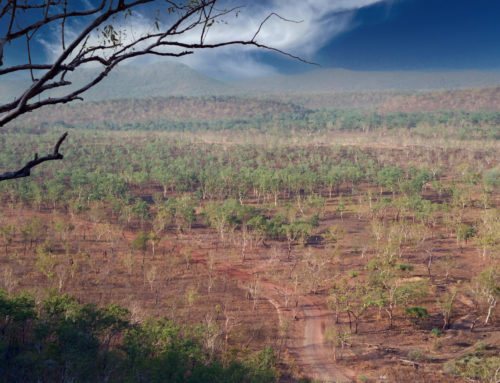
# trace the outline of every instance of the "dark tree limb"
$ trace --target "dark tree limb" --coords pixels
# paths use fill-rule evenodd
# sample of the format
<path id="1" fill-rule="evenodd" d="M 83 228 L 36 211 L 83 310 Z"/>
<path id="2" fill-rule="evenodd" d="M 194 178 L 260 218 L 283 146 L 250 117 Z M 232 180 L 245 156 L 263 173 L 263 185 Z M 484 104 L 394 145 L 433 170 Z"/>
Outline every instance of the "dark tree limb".
<path id="1" fill-rule="evenodd" d="M 6 180 L 26 177 L 30 176 L 31 169 L 40 164 L 47 161 L 54 160 L 59 160 L 63 159 L 63 155 L 59 151 L 61 145 L 66 138 L 68 134 L 66 131 L 58 140 L 54 148 L 53 153 L 47 155 L 42 157 L 38 157 L 36 153 L 34 159 L 30 161 L 22 168 L 16 171 L 8 172 L 4 173 L 0 175 L 0 181 Z"/>

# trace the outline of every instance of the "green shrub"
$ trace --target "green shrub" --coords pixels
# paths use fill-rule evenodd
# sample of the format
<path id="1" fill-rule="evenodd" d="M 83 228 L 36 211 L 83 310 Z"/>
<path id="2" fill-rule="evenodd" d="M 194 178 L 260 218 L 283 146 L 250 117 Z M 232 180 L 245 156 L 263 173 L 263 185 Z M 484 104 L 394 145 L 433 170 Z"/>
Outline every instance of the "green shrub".
<path id="1" fill-rule="evenodd" d="M 427 318 L 428 318 L 428 312 L 425 308 L 418 306 L 415 307 L 410 307 L 405 309 L 406 316 L 407 315 L 410 319 L 410 320 L 416 324 L 421 321 Z"/>
<path id="2" fill-rule="evenodd" d="M 493 382 L 498 373 L 498 369 L 500 365 L 500 357 L 496 356 L 484 357 L 479 357 L 471 354 L 457 360 L 446 363 L 445 368 L 446 371 L 455 375 L 460 376 L 469 381 Z"/>
<path id="3" fill-rule="evenodd" d="M 414 267 L 413 265 L 409 264 L 398 264 L 397 267 L 399 270 L 404 271 L 413 271 Z"/>
<path id="4" fill-rule="evenodd" d="M 460 224 L 457 230 L 456 236 L 457 234 L 457 239 L 463 241 L 467 242 L 469 239 L 474 237 L 477 233 L 477 229 L 476 227 L 465 224 Z"/>
<path id="5" fill-rule="evenodd" d="M 430 334 L 436 337 L 440 337 L 441 335 L 441 330 L 436 328 L 433 328 L 430 333 L 432 333 Z"/>
<path id="6" fill-rule="evenodd" d="M 485 171 L 483 173 L 483 180 L 485 184 L 485 185 L 490 187 L 495 188 L 500 186 L 500 167 L 496 167 Z"/>

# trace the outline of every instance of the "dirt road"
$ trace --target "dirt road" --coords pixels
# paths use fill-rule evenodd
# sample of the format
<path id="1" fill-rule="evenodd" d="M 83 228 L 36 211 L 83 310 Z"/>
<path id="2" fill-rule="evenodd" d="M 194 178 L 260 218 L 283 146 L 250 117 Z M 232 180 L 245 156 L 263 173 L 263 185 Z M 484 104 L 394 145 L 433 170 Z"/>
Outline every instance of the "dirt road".
<path id="1" fill-rule="evenodd" d="M 262 278 L 261 282 L 261 297 L 266 299 L 275 307 L 281 324 L 286 320 L 293 325 L 290 331 L 295 331 L 295 338 L 299 340 L 299 344 L 288 345 L 290 353 L 295 359 L 301 371 L 307 376 L 318 382 L 336 383 L 353 381 L 354 371 L 338 366 L 333 360 L 332 354 L 324 340 L 324 330 L 332 320 L 331 315 L 326 309 L 322 308 L 310 297 L 304 296 L 300 297 L 297 313 L 297 321 L 290 317 L 290 311 L 285 306 L 283 300 L 285 288 Z M 249 282 L 255 277 L 248 271 L 231 264 L 224 263 L 216 266 L 216 270 L 242 282 Z M 193 255 L 193 260 L 203 264 L 207 264 L 207 260 L 203 253 Z"/>
<path id="2" fill-rule="evenodd" d="M 333 320 L 327 310 L 321 308 L 310 299 L 304 298 L 301 306 L 304 320 L 303 353 L 308 366 L 310 367 L 312 378 L 321 382 L 351 382 L 354 380 L 346 375 L 353 375 L 352 371 L 348 371 L 344 368 L 342 369 L 334 363 L 332 354 L 325 343 L 324 336 L 324 331 L 327 326 Z"/>

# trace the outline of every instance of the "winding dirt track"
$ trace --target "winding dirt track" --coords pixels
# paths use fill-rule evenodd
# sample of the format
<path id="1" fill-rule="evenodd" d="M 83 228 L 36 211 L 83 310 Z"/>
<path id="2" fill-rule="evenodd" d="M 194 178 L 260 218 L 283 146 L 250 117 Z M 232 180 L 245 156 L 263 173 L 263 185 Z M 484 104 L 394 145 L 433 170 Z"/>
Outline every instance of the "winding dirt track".
<path id="1" fill-rule="evenodd" d="M 300 369 L 304 374 L 318 382 L 340 383 L 353 381 L 354 371 L 338 366 L 333 360 L 333 356 L 324 341 L 324 331 L 326 327 L 332 320 L 330 313 L 325 309 L 320 307 L 311 297 L 304 296 L 300 298 L 297 316 L 298 320 L 286 317 L 289 312 L 282 302 L 285 289 L 262 278 L 261 283 L 261 296 L 267 300 L 275 307 L 281 324 L 286 319 L 291 319 L 292 329 L 299 340 L 296 344 L 286 346 L 295 359 Z M 234 279 L 246 282 L 251 281 L 253 276 L 250 272 L 230 264 L 221 264 L 216 267 L 217 272 L 224 273 Z M 193 261 L 207 265 L 207 258 L 201 253 L 193 256 Z"/>
<path id="2" fill-rule="evenodd" d="M 260 293 L 261 297 L 269 301 L 276 310 L 281 325 L 286 319 L 291 325 L 291 332 L 294 341 L 288 342 L 287 348 L 302 373 L 309 378 L 313 379 L 317 382 L 344 383 L 355 381 L 355 371 L 335 363 L 331 351 L 325 343 L 324 336 L 324 331 L 327 326 L 333 324 L 331 314 L 310 296 L 300 296 L 297 314 L 298 321 L 294 319 L 284 303 L 284 292 L 292 293 L 286 287 L 280 286 L 265 279 L 260 280 L 262 290 Z M 223 263 L 216 266 L 217 272 L 223 273 L 236 280 L 243 282 L 251 282 L 254 277 L 253 273 L 234 264 Z M 207 252 L 199 249 L 191 254 L 193 262 L 208 265 Z M 130 239 L 134 236 L 129 233 Z"/>
<path id="3" fill-rule="evenodd" d="M 301 351 L 305 357 L 307 364 L 310 368 L 311 377 L 316 380 L 324 382 L 351 382 L 352 380 L 347 376 L 348 372 L 352 377 L 352 372 L 341 368 L 333 362 L 333 358 L 324 341 L 324 330 L 331 319 L 330 315 L 328 312 L 317 305 L 310 299 L 304 298 L 301 307 L 304 317 L 305 326 L 304 327 L 303 345 Z"/>

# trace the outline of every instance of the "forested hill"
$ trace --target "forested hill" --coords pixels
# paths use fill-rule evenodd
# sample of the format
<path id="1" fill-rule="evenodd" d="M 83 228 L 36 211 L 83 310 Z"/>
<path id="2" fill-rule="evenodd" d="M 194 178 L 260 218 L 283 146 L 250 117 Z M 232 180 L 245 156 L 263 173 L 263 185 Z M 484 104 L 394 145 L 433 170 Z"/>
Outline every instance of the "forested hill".
<path id="1" fill-rule="evenodd" d="M 219 128 L 223 125 L 248 124 L 258 125 L 264 122 L 269 123 L 286 120 L 294 123 L 310 124 L 312 116 L 324 116 L 321 111 L 356 110 L 363 113 L 391 114 L 398 113 L 422 113 L 443 111 L 452 112 L 465 112 L 500 111 L 500 87 L 491 88 L 424 92 L 380 91 L 356 92 L 329 92 L 312 94 L 248 97 L 225 96 L 183 97 L 154 97 L 138 99 L 126 99 L 77 103 L 47 107 L 23 116 L 18 122 L 32 126 L 47 124 L 62 123 L 77 127 L 98 126 L 138 128 L 145 128 L 141 125 L 155 124 L 155 129 L 166 124 L 218 124 Z M 328 119 L 335 117 L 331 115 Z"/>
<path id="2" fill-rule="evenodd" d="M 272 95 L 273 99 L 279 100 L 283 102 L 290 102 L 311 109 L 366 109 L 375 110 L 380 113 L 408 112 L 455 111 L 500 111 L 500 86 L 493 87 L 424 91 L 343 91 L 295 94 Z"/>
<path id="3" fill-rule="evenodd" d="M 222 82 L 209 77 L 182 64 L 169 62 L 141 67 L 129 66 L 122 66 L 111 72 L 103 82 L 86 93 L 84 98 L 87 100 L 101 100 L 123 98 L 139 98 L 165 96 L 201 96 L 215 94 L 220 94 L 230 92 L 230 86 Z M 84 72 L 79 72 L 79 78 L 75 78 L 75 82 L 82 83 L 89 74 Z"/>
<path id="4" fill-rule="evenodd" d="M 211 97 L 166 97 L 113 100 L 97 102 L 77 103 L 67 106 L 62 105 L 46 107 L 22 117 L 21 122 L 30 125 L 45 123 L 51 124 L 61 122 L 75 126 L 102 125 L 102 124 L 117 125 L 143 123 L 151 121 L 186 122 L 198 121 L 203 122 L 245 120 L 267 120 L 282 115 L 302 117 L 309 112 L 306 108 L 292 104 L 268 99 L 246 98 L 240 98 L 228 96 Z"/>
<path id="5" fill-rule="evenodd" d="M 495 87 L 478 89 L 452 90 L 428 92 L 415 92 L 411 94 L 401 95 L 395 95 L 391 98 L 387 97 L 379 106 L 378 110 L 383 113 L 399 111 L 404 112 L 452 110 L 481 111 L 496 111 L 500 110 L 500 86 Z"/>
<path id="6" fill-rule="evenodd" d="M 281 75 L 264 78 L 241 81 L 234 83 L 237 87 L 246 89 L 248 93 L 266 93 L 270 94 L 289 93 L 307 93 L 337 91 L 395 90 L 429 90 L 467 88 L 500 85 L 500 72 L 461 71 L 439 72 L 393 71 L 354 71 L 342 69 L 319 69 L 301 74 L 285 76 Z"/>
<path id="7" fill-rule="evenodd" d="M 78 103 L 48 107 L 28 114 L 3 129 L 18 129 L 23 126 L 29 131 L 40 133 L 57 125 L 65 128 L 92 129 L 170 131 L 219 131 L 223 130 L 273 132 L 281 130 L 284 135 L 295 130 L 320 131 L 328 130 L 351 131 L 372 131 L 378 129 L 414 129 L 418 127 L 421 135 L 434 134 L 438 131 L 454 136 L 467 138 L 500 137 L 500 88 L 437 92 L 358 92 L 341 92 L 294 96 L 283 96 L 279 99 L 268 96 L 251 97 L 221 96 L 189 97 L 165 97 L 137 99 L 126 99 Z"/>

